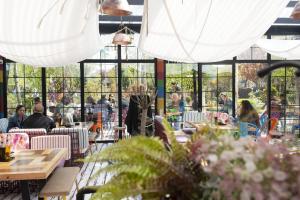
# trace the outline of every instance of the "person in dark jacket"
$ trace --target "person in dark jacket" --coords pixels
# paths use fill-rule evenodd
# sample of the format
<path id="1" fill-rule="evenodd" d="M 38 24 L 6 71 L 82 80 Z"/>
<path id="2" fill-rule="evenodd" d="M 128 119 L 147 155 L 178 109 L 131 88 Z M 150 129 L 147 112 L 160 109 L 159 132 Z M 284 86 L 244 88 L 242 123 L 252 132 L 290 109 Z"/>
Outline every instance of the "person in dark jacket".
<path id="1" fill-rule="evenodd" d="M 141 117 L 141 113 L 142 111 L 138 104 L 139 95 L 132 95 L 130 98 L 129 106 L 127 114 L 125 121 L 125 123 L 127 126 L 127 130 L 130 135 L 132 135 L 132 136 L 141 134 L 140 131 Z M 147 112 L 147 117 L 151 119 L 152 119 L 151 105 L 150 107 L 149 105 Z M 149 127 L 149 132 L 151 132 L 152 128 L 153 127 Z M 147 96 L 148 101 L 150 102 L 150 98 L 151 97 Z"/>
<path id="2" fill-rule="evenodd" d="M 18 105 L 16 108 L 16 112 L 14 116 L 10 118 L 9 119 L 8 127 L 7 132 L 11 129 L 16 128 L 23 128 L 23 123 L 26 118 L 25 111 L 25 106 L 21 105 Z"/>
<path id="3" fill-rule="evenodd" d="M 25 120 L 23 124 L 23 128 L 45 128 L 47 131 L 48 132 L 52 129 L 56 127 L 54 121 L 50 118 L 47 116 L 43 115 L 44 109 L 42 105 L 43 104 L 36 104 L 34 107 L 33 114 L 31 115 Z"/>

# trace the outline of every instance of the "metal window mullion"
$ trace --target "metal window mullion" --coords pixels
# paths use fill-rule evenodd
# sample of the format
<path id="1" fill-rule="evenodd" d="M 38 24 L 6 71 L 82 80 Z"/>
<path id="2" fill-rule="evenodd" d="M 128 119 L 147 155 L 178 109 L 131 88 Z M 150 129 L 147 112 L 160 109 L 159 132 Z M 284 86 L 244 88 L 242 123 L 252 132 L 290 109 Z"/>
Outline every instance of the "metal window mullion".
<path id="1" fill-rule="evenodd" d="M 123 126 L 122 121 L 122 64 L 121 49 L 121 45 L 118 45 L 117 48 L 118 57 L 117 61 L 118 67 L 118 119 L 119 127 L 121 127 Z M 119 139 L 122 139 L 122 132 L 120 129 L 119 134 Z"/>
<path id="2" fill-rule="evenodd" d="M 46 105 L 47 99 L 46 99 L 47 97 L 47 91 L 46 87 L 47 87 L 46 83 L 47 85 L 46 80 L 46 68 L 43 67 L 41 70 L 42 76 L 42 81 L 41 79 L 42 85 L 42 102 L 44 109 L 44 114 L 47 115 L 47 103 Z"/>
<path id="3" fill-rule="evenodd" d="M 84 122 L 85 120 L 85 86 L 84 79 L 85 75 L 84 68 L 84 63 L 82 62 L 80 62 L 80 92 L 81 96 L 80 94 L 81 100 L 81 121 Z"/>
<path id="4" fill-rule="evenodd" d="M 3 57 L 3 98 L 2 96 L 3 100 L 3 102 L 4 106 L 3 104 L 4 117 L 6 118 L 8 117 L 7 114 L 8 114 L 7 109 L 7 86 L 8 82 L 7 77 L 7 72 L 6 67 L 7 69 L 6 62 L 6 58 Z"/>
<path id="5" fill-rule="evenodd" d="M 203 81 L 202 77 L 203 79 L 202 74 L 202 64 L 199 63 L 198 66 L 198 111 L 202 111 L 201 112 L 203 111 L 203 107 L 202 103 L 203 105 L 202 99 L 203 95 L 202 92 L 203 94 L 203 89 L 202 85 L 203 87 L 202 81 Z"/>

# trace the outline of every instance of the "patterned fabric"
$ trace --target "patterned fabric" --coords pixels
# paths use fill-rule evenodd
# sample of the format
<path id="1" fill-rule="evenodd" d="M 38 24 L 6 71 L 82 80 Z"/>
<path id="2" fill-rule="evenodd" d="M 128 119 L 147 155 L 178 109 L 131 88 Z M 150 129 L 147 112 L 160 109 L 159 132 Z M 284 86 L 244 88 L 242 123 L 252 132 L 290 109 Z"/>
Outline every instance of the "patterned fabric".
<path id="1" fill-rule="evenodd" d="M 29 139 L 30 141 L 32 137 L 40 136 L 45 135 L 47 134 L 46 129 L 13 129 L 9 130 L 9 133 L 27 133 L 29 137 Z"/>
<path id="2" fill-rule="evenodd" d="M 184 112 L 183 119 L 183 121 L 198 122 L 202 121 L 202 114 L 200 112 L 196 111 L 186 111 L 188 112 Z"/>
<path id="3" fill-rule="evenodd" d="M 71 140 L 70 136 L 66 135 L 49 135 L 45 136 L 39 136 L 31 138 L 31 149 L 36 150 L 41 150 L 49 148 L 67 148 L 68 150 L 68 152 L 66 160 L 69 160 L 71 157 Z"/>
<path id="4" fill-rule="evenodd" d="M 78 134 L 79 138 L 79 148 L 81 149 L 85 149 L 89 147 L 89 143 L 88 130 L 87 128 L 54 128 L 53 130 L 52 128 L 51 134 L 62 134 L 69 135 L 74 132 Z"/>
<path id="5" fill-rule="evenodd" d="M 3 118 L 1 119 L 0 120 L 0 132 L 4 133 L 7 132 L 8 125 L 8 121 L 9 122 L 7 118 Z"/>
<path id="6" fill-rule="evenodd" d="M 29 136 L 25 133 L 3 133 L 5 134 L 0 134 L 0 142 L 4 144 L 10 144 L 11 146 L 11 151 L 16 151 L 24 149 L 28 149 L 29 147 Z"/>

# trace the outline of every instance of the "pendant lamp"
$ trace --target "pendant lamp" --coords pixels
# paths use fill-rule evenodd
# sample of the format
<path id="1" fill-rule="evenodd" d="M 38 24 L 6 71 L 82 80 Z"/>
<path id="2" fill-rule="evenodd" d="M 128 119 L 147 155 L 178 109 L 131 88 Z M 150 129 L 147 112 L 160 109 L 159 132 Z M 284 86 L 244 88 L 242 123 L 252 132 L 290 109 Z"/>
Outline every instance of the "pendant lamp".
<path id="1" fill-rule="evenodd" d="M 101 13 L 113 16 L 127 16 L 132 14 L 132 13 L 129 8 L 129 4 L 128 4 L 127 0 L 104 0 L 104 1 L 101 5 L 100 12 L 103 12 Z"/>
<path id="2" fill-rule="evenodd" d="M 299 20 L 300 18 L 300 2 L 298 2 L 295 6 L 293 11 L 290 17 L 295 20 Z"/>
<path id="3" fill-rule="evenodd" d="M 134 32 L 132 30 L 125 26 L 125 27 L 121 29 L 117 32 L 116 33 L 113 39 L 112 43 L 118 45 L 129 45 L 131 44 L 133 40 L 133 36 L 132 36 Z"/>

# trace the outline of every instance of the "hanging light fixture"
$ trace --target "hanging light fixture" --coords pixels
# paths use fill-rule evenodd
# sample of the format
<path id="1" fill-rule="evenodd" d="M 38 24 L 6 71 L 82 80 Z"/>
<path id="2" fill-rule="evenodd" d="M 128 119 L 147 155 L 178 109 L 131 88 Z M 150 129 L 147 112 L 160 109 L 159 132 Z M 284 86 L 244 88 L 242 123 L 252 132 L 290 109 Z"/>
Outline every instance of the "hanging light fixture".
<path id="1" fill-rule="evenodd" d="M 105 1 L 101 4 L 100 11 L 101 12 L 104 14 L 110 15 L 113 16 L 127 16 L 132 14 L 132 13 L 129 8 L 129 4 L 128 4 L 127 0 L 103 0 Z"/>
<path id="2" fill-rule="evenodd" d="M 133 36 L 132 36 L 134 32 L 132 30 L 125 26 L 125 27 L 121 29 L 117 32 L 116 33 L 113 39 L 112 43 L 118 45 L 129 45 L 131 44 L 133 40 Z"/>
<path id="3" fill-rule="evenodd" d="M 299 20 L 300 18 L 300 2 L 298 2 L 295 6 L 293 11 L 290 17 L 295 20 Z"/>

